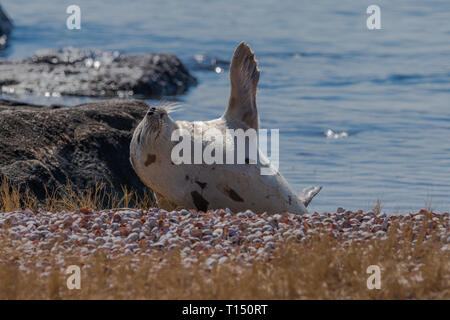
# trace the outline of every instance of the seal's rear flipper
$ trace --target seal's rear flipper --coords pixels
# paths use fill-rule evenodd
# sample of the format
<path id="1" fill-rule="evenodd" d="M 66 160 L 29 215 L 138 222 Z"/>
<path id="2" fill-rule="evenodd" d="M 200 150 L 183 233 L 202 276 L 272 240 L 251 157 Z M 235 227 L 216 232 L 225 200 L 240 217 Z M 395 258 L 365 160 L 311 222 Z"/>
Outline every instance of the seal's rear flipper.
<path id="1" fill-rule="evenodd" d="M 248 45 L 243 42 L 242 41 L 235 51 L 232 60 L 230 68 L 230 75 L 231 89 L 229 101 L 225 116 L 226 116 L 232 119 L 241 121 L 248 125 L 251 128 L 258 130 L 259 125 L 259 121 L 256 103 L 256 95 L 257 85 L 259 80 L 260 72 L 257 67 L 257 63 L 254 58 L 254 54 Z"/>
<path id="2" fill-rule="evenodd" d="M 307 207 L 313 198 L 321 191 L 322 187 L 323 186 L 311 186 L 306 188 L 304 188 L 299 197 L 305 206 L 306 207 Z"/>

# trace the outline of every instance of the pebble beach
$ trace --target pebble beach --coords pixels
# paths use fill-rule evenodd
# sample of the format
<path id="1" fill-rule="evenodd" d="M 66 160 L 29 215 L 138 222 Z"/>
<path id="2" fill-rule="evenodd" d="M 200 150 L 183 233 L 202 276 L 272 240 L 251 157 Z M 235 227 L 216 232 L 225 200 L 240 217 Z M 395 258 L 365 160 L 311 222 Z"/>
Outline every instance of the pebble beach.
<path id="1" fill-rule="evenodd" d="M 425 210 L 410 214 L 400 215 L 390 215 L 359 211 L 353 212 L 340 208 L 334 213 L 318 213 L 302 216 L 289 213 L 270 215 L 265 213 L 259 214 L 248 211 L 235 214 L 227 210 L 219 210 L 204 212 L 184 210 L 168 212 L 157 208 L 147 210 L 135 209 L 121 209 L 96 211 L 85 208 L 72 212 L 63 211 L 58 212 L 22 210 L 0 214 L 0 235 L 10 241 L 12 246 L 23 254 L 18 260 L 23 270 L 27 270 L 27 263 L 36 260 L 30 258 L 54 254 L 58 265 L 65 266 L 65 254 L 87 257 L 101 251 L 112 258 L 127 255 L 143 256 L 162 255 L 179 249 L 183 265 L 188 268 L 192 265 L 196 265 L 200 257 L 204 268 L 208 269 L 226 262 L 238 263 L 244 266 L 250 266 L 255 261 L 264 261 L 270 259 L 275 249 L 287 241 L 307 243 L 318 237 L 329 237 L 333 243 L 339 242 L 343 246 L 356 242 L 370 241 L 375 239 L 386 240 L 388 232 L 394 228 L 414 245 L 420 236 L 423 242 L 440 242 L 442 252 L 450 251 L 450 238 L 449 213 L 429 213 Z"/>

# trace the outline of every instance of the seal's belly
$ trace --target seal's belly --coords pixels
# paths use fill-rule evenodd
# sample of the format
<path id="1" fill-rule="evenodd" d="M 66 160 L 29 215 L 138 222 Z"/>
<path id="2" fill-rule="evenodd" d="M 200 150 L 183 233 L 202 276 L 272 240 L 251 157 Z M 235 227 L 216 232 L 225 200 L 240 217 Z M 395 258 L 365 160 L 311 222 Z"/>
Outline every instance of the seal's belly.
<path id="1" fill-rule="evenodd" d="M 168 200 L 178 206 L 205 211 L 209 209 L 228 208 L 235 212 L 244 211 L 248 209 L 258 213 L 266 212 L 271 213 L 279 213 L 286 211 L 301 214 L 307 213 L 306 209 L 297 196 L 291 189 L 286 181 L 279 173 L 271 176 L 260 175 L 259 166 L 250 164 L 244 165 L 192 165 L 186 164 L 176 165 L 162 162 L 136 171 L 144 183 Z"/>

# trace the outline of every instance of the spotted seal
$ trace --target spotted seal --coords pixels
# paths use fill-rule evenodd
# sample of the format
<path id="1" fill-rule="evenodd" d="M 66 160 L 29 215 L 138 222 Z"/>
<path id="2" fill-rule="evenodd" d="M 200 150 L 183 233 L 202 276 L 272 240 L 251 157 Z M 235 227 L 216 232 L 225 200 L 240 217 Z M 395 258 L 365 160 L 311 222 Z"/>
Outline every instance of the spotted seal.
<path id="1" fill-rule="evenodd" d="M 259 120 L 256 102 L 256 92 L 260 74 L 254 54 L 248 45 L 243 42 L 235 49 L 230 68 L 230 76 L 231 90 L 228 105 L 225 112 L 220 118 L 208 121 L 175 121 L 169 116 L 171 108 L 166 106 L 151 107 L 134 132 L 130 147 L 130 160 L 135 171 L 142 181 L 154 191 L 159 206 L 167 210 L 178 208 L 195 209 L 205 211 L 209 209 L 228 208 L 235 212 L 250 210 L 257 212 L 280 213 L 285 211 L 301 214 L 307 213 L 307 206 L 315 195 L 321 190 L 320 186 L 307 187 L 299 196 L 293 191 L 286 180 L 260 151 L 257 161 L 249 161 L 250 150 L 245 150 L 245 163 L 238 164 L 204 163 L 197 164 L 175 163 L 173 157 L 173 151 L 176 144 L 173 140 L 173 132 L 181 129 L 190 134 L 192 144 L 199 143 L 203 149 L 209 144 L 203 140 L 197 141 L 196 130 L 206 131 L 213 128 L 226 136 L 227 129 L 259 130 Z M 274 174 L 261 175 L 261 167 L 269 167 Z M 222 142 L 226 147 L 236 141 L 225 138 Z"/>

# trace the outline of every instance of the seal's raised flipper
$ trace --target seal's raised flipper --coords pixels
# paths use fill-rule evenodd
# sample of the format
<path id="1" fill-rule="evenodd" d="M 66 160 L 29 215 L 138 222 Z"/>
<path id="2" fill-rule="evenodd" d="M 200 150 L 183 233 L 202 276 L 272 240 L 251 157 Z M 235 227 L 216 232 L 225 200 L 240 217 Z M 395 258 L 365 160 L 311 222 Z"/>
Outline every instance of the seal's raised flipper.
<path id="1" fill-rule="evenodd" d="M 304 188 L 299 197 L 305 206 L 306 208 L 308 205 L 315 196 L 321 191 L 322 187 L 323 186 L 311 186 L 306 188 Z"/>
<path id="2" fill-rule="evenodd" d="M 230 68 L 230 75 L 231 89 L 228 106 L 224 115 L 232 119 L 241 121 L 245 123 L 250 127 L 256 130 L 259 128 L 259 120 L 256 103 L 256 93 L 260 72 L 257 67 L 257 63 L 254 58 L 254 54 L 248 45 L 243 42 L 242 41 L 235 51 L 232 60 Z"/>

